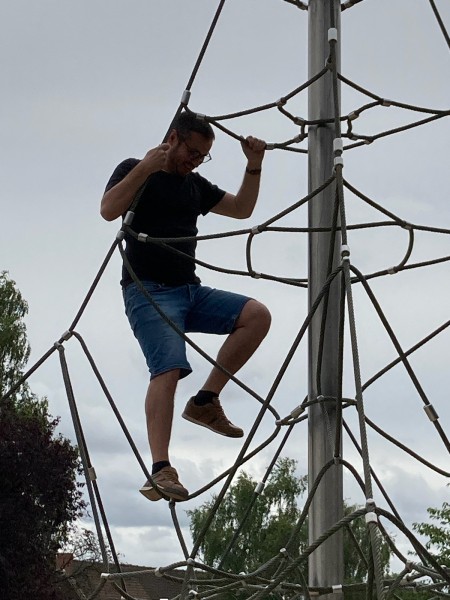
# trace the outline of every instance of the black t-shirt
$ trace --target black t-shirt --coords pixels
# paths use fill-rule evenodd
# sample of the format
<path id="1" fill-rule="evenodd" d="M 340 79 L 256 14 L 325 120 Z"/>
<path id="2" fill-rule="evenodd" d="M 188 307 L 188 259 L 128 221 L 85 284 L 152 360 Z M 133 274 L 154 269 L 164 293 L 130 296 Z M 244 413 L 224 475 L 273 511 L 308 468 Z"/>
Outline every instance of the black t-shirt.
<path id="1" fill-rule="evenodd" d="M 184 177 L 162 171 L 150 175 L 136 209 L 131 228 L 137 233 L 143 233 L 156 238 L 173 237 L 185 237 L 197 235 L 197 219 L 200 214 L 205 215 L 223 198 L 225 192 L 197 173 L 191 173 Z M 195 258 L 196 240 L 170 244 L 189 256 L 182 256 L 158 244 L 140 242 L 126 233 L 126 255 L 138 278 L 142 280 L 151 280 L 170 285 L 200 282 L 195 273 L 195 262 L 188 257 Z M 131 157 L 119 164 L 114 171 L 106 187 L 105 192 L 121 181 L 140 161 Z M 124 265 L 122 272 L 122 279 L 121 283 L 125 288 L 132 280 Z"/>

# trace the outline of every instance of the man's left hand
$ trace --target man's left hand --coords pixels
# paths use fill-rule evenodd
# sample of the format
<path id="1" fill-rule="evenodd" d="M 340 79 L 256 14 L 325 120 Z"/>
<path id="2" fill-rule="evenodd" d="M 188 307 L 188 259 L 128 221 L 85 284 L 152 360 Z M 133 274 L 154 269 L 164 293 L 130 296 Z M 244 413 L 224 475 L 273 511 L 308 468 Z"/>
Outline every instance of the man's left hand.
<path id="1" fill-rule="evenodd" d="M 252 136 L 248 136 L 241 144 L 244 153 L 247 158 L 248 162 L 248 166 L 251 168 L 260 168 L 263 160 L 266 147 L 266 141 L 256 138 Z"/>

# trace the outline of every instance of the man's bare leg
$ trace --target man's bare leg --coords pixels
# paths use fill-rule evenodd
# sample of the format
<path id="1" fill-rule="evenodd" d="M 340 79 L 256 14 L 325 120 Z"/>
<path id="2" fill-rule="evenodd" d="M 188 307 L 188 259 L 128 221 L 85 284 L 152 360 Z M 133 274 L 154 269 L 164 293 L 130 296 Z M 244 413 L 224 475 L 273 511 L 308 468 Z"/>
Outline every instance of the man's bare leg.
<path id="1" fill-rule="evenodd" d="M 145 408 L 147 425 L 148 437 L 153 463 L 164 461 L 169 461 L 169 445 L 171 434 L 174 406 L 174 401 L 175 393 L 179 377 L 179 369 L 175 369 L 154 377 L 149 384 L 145 402 Z"/>
<path id="2" fill-rule="evenodd" d="M 255 300 L 251 299 L 245 305 L 240 315 L 236 324 L 236 328 L 227 338 L 219 351 L 216 361 L 233 375 L 249 360 L 269 331 L 271 320 L 270 312 L 264 305 Z M 230 380 L 228 376 L 220 370 L 214 367 L 201 390 L 207 390 L 213 392 L 219 395 L 225 385 Z"/>
<path id="3" fill-rule="evenodd" d="M 264 305 L 254 300 L 249 300 L 245 305 L 237 321 L 235 330 L 227 338 L 220 349 L 217 358 L 217 362 L 233 375 L 243 366 L 252 355 L 265 337 L 270 327 L 270 313 Z M 187 404 L 182 416 L 187 420 L 207 428 L 222 435 L 233 438 L 241 438 L 244 434 L 243 430 L 229 421 L 224 413 L 218 397 L 230 377 L 215 366 L 197 395 L 192 397 Z"/>
<path id="4" fill-rule="evenodd" d="M 237 321 L 235 330 L 228 336 L 218 353 L 217 362 L 231 374 L 236 373 L 254 353 L 269 330 L 271 319 L 268 309 L 263 305 L 255 300 L 249 300 L 245 305 Z M 228 420 L 221 406 L 218 396 L 231 376 L 214 367 L 201 390 L 188 401 L 182 416 L 187 420 L 207 428 L 222 435 L 233 438 L 241 438 L 244 434 L 243 430 L 232 423 Z"/>
<path id="5" fill-rule="evenodd" d="M 141 493 L 150 500 L 157 501 L 163 496 L 175 500 L 187 500 L 188 492 L 179 481 L 177 471 L 170 465 L 169 450 L 174 407 L 174 398 L 179 376 L 179 369 L 175 369 L 152 378 L 146 395 L 145 408 L 149 443 L 153 461 L 152 470 L 152 478 L 153 484 L 146 482 L 140 489 Z"/>

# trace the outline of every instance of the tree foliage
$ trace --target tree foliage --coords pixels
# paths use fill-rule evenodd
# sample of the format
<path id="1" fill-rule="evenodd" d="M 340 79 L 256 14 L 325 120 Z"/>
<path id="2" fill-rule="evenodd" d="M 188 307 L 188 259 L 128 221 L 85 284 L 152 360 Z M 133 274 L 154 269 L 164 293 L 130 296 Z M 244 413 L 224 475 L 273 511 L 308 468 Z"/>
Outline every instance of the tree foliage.
<path id="1" fill-rule="evenodd" d="M 297 477 L 295 473 L 296 461 L 289 458 L 281 458 L 277 462 L 262 494 L 258 496 L 247 521 L 233 548 L 223 561 L 222 558 L 229 543 L 240 524 L 254 493 L 256 481 L 244 472 L 240 474 L 225 496 L 217 511 L 216 515 L 200 546 L 200 556 L 206 564 L 235 572 L 252 572 L 277 554 L 289 542 L 290 555 L 294 558 L 303 552 L 308 542 L 308 523 L 307 518 L 298 532 L 296 527 L 302 511 L 298 504 L 307 488 L 307 476 Z M 364 582 L 367 576 L 367 563 L 363 556 L 369 557 L 369 537 L 364 518 L 353 521 L 349 528 L 353 535 L 347 530 L 344 535 L 344 562 L 345 568 L 344 579 L 346 583 Z M 216 499 L 215 495 L 211 499 L 192 511 L 188 511 L 192 537 L 197 539 Z M 387 574 L 390 556 L 389 548 L 386 542 L 381 542 L 381 561 L 385 573 Z M 349 514 L 355 511 L 357 507 L 344 503 L 344 514 Z M 302 567 L 303 576 L 308 579 L 307 562 Z M 298 574 L 293 572 L 290 580 L 298 582 Z M 292 531 L 296 531 L 295 539 L 290 539 Z"/>
<path id="2" fill-rule="evenodd" d="M 100 544 L 97 535 L 92 531 L 86 528 L 75 525 L 71 530 L 64 548 L 64 552 L 69 552 L 73 559 L 82 562 L 92 564 L 103 563 L 103 557 Z M 110 549 L 106 548 L 109 563 L 112 562 L 112 555 Z"/>
<path id="3" fill-rule="evenodd" d="M 428 514 L 433 522 L 419 523 L 413 523 L 414 530 L 427 538 L 426 547 L 437 559 L 440 564 L 450 567 L 450 503 L 444 502 L 440 508 L 435 508 L 431 507 L 427 509 Z"/>
<path id="4" fill-rule="evenodd" d="M 28 311 L 28 307 L 19 290 L 16 289 L 15 284 L 8 276 L 7 272 L 3 271 L 0 275 L 0 398 L 4 395 L 20 377 L 27 362 L 30 351 L 26 333 L 26 327 L 23 320 Z"/>
<path id="5" fill-rule="evenodd" d="M 104 557 L 99 539 L 95 532 L 76 523 L 71 528 L 68 536 L 62 549 L 63 552 L 70 554 L 71 559 L 87 565 L 100 565 L 104 563 Z M 106 539 L 103 539 L 104 549 L 108 561 L 111 565 L 115 559 Z M 123 565 L 123 556 L 120 552 L 116 552 L 116 557 L 120 559 Z"/>
<path id="6" fill-rule="evenodd" d="M 301 512 L 297 505 L 297 498 L 306 491 L 306 478 L 296 478 L 295 473 L 295 460 L 284 458 L 278 461 L 264 489 L 264 493 L 259 496 L 236 544 L 223 563 L 222 568 L 226 570 L 251 572 L 278 553 L 285 544 Z M 200 547 L 204 562 L 217 567 L 228 544 L 240 524 L 255 490 L 256 482 L 243 471 L 225 496 L 207 533 Z M 198 508 L 188 512 L 191 522 L 190 526 L 192 535 L 196 540 L 216 499 L 215 496 Z M 305 530 L 301 530 L 295 542 L 297 547 L 303 546 L 306 542 Z"/>
<path id="7" fill-rule="evenodd" d="M 26 384 L 6 401 L 3 397 L 0 406 L 0 580 L 2 584 L 2 599 L 7 600 L 30 598 L 37 600 L 50 600 L 58 597 L 52 585 L 56 553 L 67 537 L 70 523 L 83 514 L 84 504 L 76 478 L 79 468 L 78 453 L 68 440 L 55 433 L 59 421 L 50 417 L 46 400 L 40 400 Z M 7 274 L 3 272 L 0 277 L 0 387 L 3 395 L 23 373 L 30 352 L 23 319 L 27 312 L 27 304 Z"/>

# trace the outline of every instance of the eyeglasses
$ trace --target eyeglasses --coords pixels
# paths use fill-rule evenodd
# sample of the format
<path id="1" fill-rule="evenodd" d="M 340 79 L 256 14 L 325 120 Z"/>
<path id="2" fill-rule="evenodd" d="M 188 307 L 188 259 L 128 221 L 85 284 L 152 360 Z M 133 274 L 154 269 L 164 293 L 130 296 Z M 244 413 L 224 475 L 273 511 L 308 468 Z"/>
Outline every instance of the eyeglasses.
<path id="1" fill-rule="evenodd" d="M 203 154 L 194 148 L 193 148 L 188 144 L 184 138 L 179 139 L 186 146 L 189 155 L 192 160 L 199 163 L 200 164 L 209 162 L 212 158 L 211 154 L 208 152 L 207 154 Z"/>

